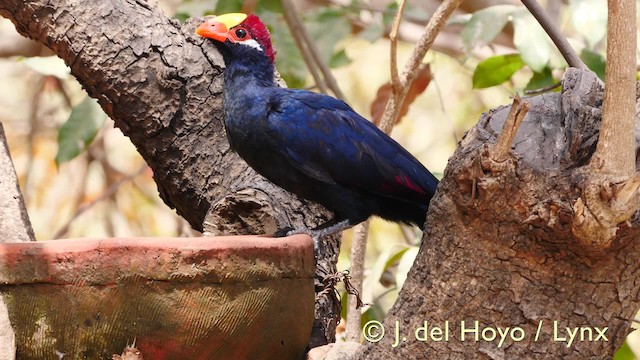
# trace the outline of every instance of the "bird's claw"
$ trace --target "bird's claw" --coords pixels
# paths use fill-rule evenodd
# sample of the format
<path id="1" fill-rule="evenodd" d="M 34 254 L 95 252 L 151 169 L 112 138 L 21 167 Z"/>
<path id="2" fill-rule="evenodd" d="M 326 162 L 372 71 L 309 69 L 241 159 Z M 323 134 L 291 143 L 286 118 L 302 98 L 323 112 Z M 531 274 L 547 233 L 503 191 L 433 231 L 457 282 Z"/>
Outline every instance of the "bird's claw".
<path id="1" fill-rule="evenodd" d="M 291 236 L 299 234 L 305 234 L 311 237 L 313 241 L 314 247 L 314 253 L 318 254 L 320 240 L 323 235 L 321 231 L 303 228 L 297 229 L 291 227 L 287 227 L 282 229 L 277 230 L 273 235 L 275 237 L 280 237 Z"/>
<path id="2" fill-rule="evenodd" d="M 276 231 L 272 236 L 276 238 L 289 236 L 292 235 L 290 232 L 295 231 L 294 228 L 290 227 L 286 227 Z"/>

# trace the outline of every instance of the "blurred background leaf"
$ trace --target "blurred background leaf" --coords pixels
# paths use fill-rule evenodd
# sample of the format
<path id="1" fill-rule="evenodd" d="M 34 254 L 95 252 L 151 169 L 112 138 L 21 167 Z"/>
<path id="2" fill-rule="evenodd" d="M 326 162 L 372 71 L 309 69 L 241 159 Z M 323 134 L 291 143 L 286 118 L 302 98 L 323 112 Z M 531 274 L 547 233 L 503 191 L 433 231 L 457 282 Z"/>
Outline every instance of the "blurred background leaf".
<path id="1" fill-rule="evenodd" d="M 511 79 L 514 73 L 521 69 L 526 65 L 519 54 L 508 54 L 506 55 L 501 55 L 488 58 L 480 62 L 473 73 L 473 88 L 484 88 L 498 85 Z"/>
<path id="2" fill-rule="evenodd" d="M 60 129 L 58 135 L 58 150 L 55 159 L 57 166 L 74 158 L 84 151 L 91 143 L 107 118 L 107 116 L 98 104 L 96 100 L 87 96 L 82 102 L 73 108 L 67 120 Z"/>

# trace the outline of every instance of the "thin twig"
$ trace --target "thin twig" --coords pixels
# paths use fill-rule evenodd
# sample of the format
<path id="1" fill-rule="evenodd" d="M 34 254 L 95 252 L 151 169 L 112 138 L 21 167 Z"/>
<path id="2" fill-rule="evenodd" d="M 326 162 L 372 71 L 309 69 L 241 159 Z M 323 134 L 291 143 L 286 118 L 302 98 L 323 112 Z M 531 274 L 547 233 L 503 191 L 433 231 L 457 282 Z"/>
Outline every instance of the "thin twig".
<path id="1" fill-rule="evenodd" d="M 399 91 L 401 84 L 398 71 L 397 58 L 397 50 L 398 34 L 406 2 L 405 0 L 401 0 L 398 10 L 395 16 L 393 25 L 391 31 L 389 35 L 390 43 L 390 63 L 391 85 L 395 92 Z"/>
<path id="2" fill-rule="evenodd" d="M 354 227 L 353 235 L 350 258 L 351 258 L 351 273 L 353 279 L 352 284 L 361 294 L 362 290 L 365 257 L 367 241 L 369 229 L 369 221 L 366 221 Z M 391 76 L 392 94 L 390 98 L 395 96 L 400 90 L 401 85 L 398 73 L 397 62 L 397 36 L 405 4 L 405 0 L 402 0 L 395 16 L 394 24 L 390 36 L 391 41 L 390 50 L 390 68 Z M 353 296 L 349 296 L 348 300 L 347 313 L 346 335 L 347 341 L 359 342 L 360 334 L 361 312 L 354 300 Z M 389 133 L 393 125 L 392 123 L 387 130 L 382 129 L 385 133 Z"/>
<path id="3" fill-rule="evenodd" d="M 367 240 L 369 228 L 369 221 L 366 221 L 354 227 L 351 251 L 350 257 L 351 261 L 350 271 L 352 287 L 356 290 L 358 294 L 362 294 L 364 268 Z M 346 337 L 347 341 L 359 342 L 361 330 L 361 312 L 358 299 L 353 295 L 348 295 L 346 323 Z"/>
<path id="4" fill-rule="evenodd" d="M 536 0 L 522 0 L 522 2 L 529 11 L 537 20 L 552 40 L 567 62 L 572 67 L 583 69 L 588 69 L 588 68 L 573 49 L 559 29 L 544 9 L 543 7 L 538 4 Z"/>
<path id="5" fill-rule="evenodd" d="M 345 97 L 340 89 L 327 64 L 323 62 L 319 51 L 315 43 L 311 38 L 308 32 L 300 20 L 296 11 L 295 6 L 291 0 L 282 0 L 285 16 L 288 23 L 290 22 L 295 25 L 295 37 L 302 41 L 308 50 L 312 60 L 322 74 L 323 78 L 322 83 L 331 90 L 336 97 L 345 101 Z M 291 32 L 294 32 L 293 27 Z"/>
<path id="6" fill-rule="evenodd" d="M 400 90 L 395 96 L 390 97 L 381 120 L 380 127 L 383 131 L 388 132 L 397 121 L 396 120 L 400 113 L 401 105 L 404 101 L 407 95 L 410 85 L 417 77 L 419 68 L 423 58 L 446 23 L 447 20 L 463 0 L 445 0 L 434 13 L 426 26 L 423 34 L 416 45 L 410 58 L 406 64 L 403 72 L 400 78 L 401 85 Z"/>
<path id="7" fill-rule="evenodd" d="M 302 35 L 305 40 L 308 44 L 310 50 L 328 86 L 336 97 L 342 100 L 346 100 L 345 96 L 344 96 L 327 64 L 324 61 L 323 62 L 318 49 L 313 40 L 309 36 L 308 32 L 303 27 Z"/>
<path id="8" fill-rule="evenodd" d="M 560 82 L 556 82 L 556 83 L 546 86 L 536 89 L 526 90 L 523 92 L 527 95 L 536 95 L 550 91 L 561 86 L 563 84 Z"/>
<path id="9" fill-rule="evenodd" d="M 343 2 L 331 0 L 323 0 L 319 2 L 321 2 L 332 6 L 336 6 L 347 9 L 358 11 L 362 10 L 367 11 L 372 13 L 376 13 L 386 15 L 397 15 L 397 11 L 390 9 L 381 7 L 377 7 L 361 2 L 352 2 L 345 5 Z M 410 14 L 406 14 L 402 16 L 407 20 L 418 25 L 425 25 L 426 21 L 424 17 L 418 16 L 414 16 Z"/>
<path id="10" fill-rule="evenodd" d="M 397 284 L 384 291 L 374 298 L 372 301 L 373 304 L 377 303 L 378 301 L 388 294 L 394 291 L 398 291 L 398 287 Z"/>
<path id="11" fill-rule="evenodd" d="M 400 113 L 401 105 L 406 97 L 409 88 L 417 76 L 423 58 L 431 45 L 451 14 L 455 10 L 462 0 L 447 0 L 436 10 L 426 27 L 425 31 L 415 48 L 411 58 L 406 64 L 402 77 L 397 76 L 396 51 L 395 46 L 392 42 L 391 61 L 392 94 L 389 99 L 379 127 L 384 133 L 390 133 Z M 359 226 L 355 232 L 352 247 L 352 271 L 356 273 L 364 269 L 364 255 L 366 248 L 366 241 L 368 229 L 368 221 L 363 226 Z M 347 315 L 347 339 L 359 339 L 360 328 L 360 312 L 353 310 L 350 305 Z M 400 5 L 394 22 L 395 36 L 397 38 L 397 30 L 400 24 L 405 1 L 403 0 Z M 353 275 L 354 282 L 360 281 L 362 276 Z M 358 257 L 363 257 L 360 263 Z"/>
<path id="12" fill-rule="evenodd" d="M 85 212 L 90 209 L 95 205 L 100 202 L 111 197 L 120 187 L 123 184 L 133 179 L 138 176 L 147 168 L 147 164 L 143 164 L 138 170 L 114 183 L 104 192 L 100 196 L 96 198 L 92 201 L 84 205 L 78 207 L 76 211 L 70 220 L 60 229 L 54 234 L 53 239 L 58 239 L 66 235 L 69 230 L 70 226 L 73 222 L 76 219 Z"/>
<path id="13" fill-rule="evenodd" d="M 283 9 L 285 20 L 297 46 L 300 50 L 306 65 L 314 80 L 320 92 L 326 94 L 328 93 L 328 88 L 327 84 L 321 75 L 318 67 L 314 59 L 314 57 L 309 47 L 309 44 L 303 36 L 303 26 L 298 18 L 294 7 L 290 0 L 282 0 Z"/>

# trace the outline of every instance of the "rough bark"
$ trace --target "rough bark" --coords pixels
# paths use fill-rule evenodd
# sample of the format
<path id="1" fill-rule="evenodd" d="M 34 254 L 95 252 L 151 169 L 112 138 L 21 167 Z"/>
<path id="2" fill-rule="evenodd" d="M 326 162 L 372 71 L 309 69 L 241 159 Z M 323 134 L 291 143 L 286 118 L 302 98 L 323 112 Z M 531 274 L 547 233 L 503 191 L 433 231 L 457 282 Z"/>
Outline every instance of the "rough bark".
<path id="1" fill-rule="evenodd" d="M 427 217 L 427 232 L 416 260 L 396 303 L 384 321 L 386 336 L 377 343 L 369 342 L 358 354 L 357 359 L 418 358 L 485 358 L 489 359 L 550 358 L 600 359 L 612 357 L 627 335 L 631 321 L 640 305 L 638 214 L 618 230 L 613 247 L 606 252 L 594 252 L 574 237 L 571 229 L 573 218 L 572 205 L 580 195 L 588 173 L 588 162 L 595 149 L 601 117 L 602 86 L 594 74 L 582 70 L 570 70 L 565 77 L 562 94 L 548 94 L 526 99 L 532 105 L 516 136 L 512 153 L 506 161 L 498 163 L 491 160 L 490 153 L 509 111 L 507 106 L 486 113 L 461 141 L 457 150 L 450 160 Z M 425 320 L 430 327 L 445 328 L 445 320 L 449 322 L 449 339 L 417 341 L 415 330 L 425 326 Z M 474 341 L 472 333 L 467 333 L 462 342 L 461 321 L 465 321 L 465 328 L 474 328 L 474 321 L 478 321 L 479 341 Z M 579 327 L 578 338 L 568 346 L 569 337 L 567 328 Z M 500 344 L 499 330 L 522 329 L 508 334 L 504 343 Z M 400 329 L 400 344 L 393 348 L 396 320 Z M 492 329 L 486 331 L 484 340 L 481 332 L 486 328 L 493 328 L 498 336 L 491 342 Z M 606 341 L 597 334 L 605 329 Z M 558 328 L 554 338 L 554 320 Z"/>
<path id="2" fill-rule="evenodd" d="M 9 150 L 2 124 L 0 122 L 0 243 L 5 242 L 16 242 L 35 241 L 35 237 L 22 195 L 13 163 L 11 159 Z"/>
<path id="3" fill-rule="evenodd" d="M 636 84 L 635 78 L 636 72 L 636 1 L 608 1 L 608 15 L 607 40 L 607 61 L 605 73 L 607 83 L 616 85 L 607 87 L 604 93 L 603 116 L 603 124 L 600 137 L 595 156 L 597 165 L 593 164 L 594 170 L 629 177 L 635 174 L 635 153 L 632 148 L 635 141 L 634 130 L 636 124 L 632 120 L 635 114 L 634 109 L 635 92 Z"/>
<path id="4" fill-rule="evenodd" d="M 35 237 L 18 182 L 17 176 L 11 158 L 3 127 L 0 122 L 0 243 L 7 242 L 19 242 L 34 241 Z M 11 360 L 15 358 L 15 335 L 11 325 L 7 308 L 3 298 L 0 295 L 0 360 Z"/>
<path id="5" fill-rule="evenodd" d="M 636 91 L 636 1 L 632 0 L 616 1 L 610 0 L 608 6 L 606 81 L 604 95 L 602 122 L 596 149 L 589 163 L 591 170 L 582 195 L 574 204 L 574 220 L 572 229 L 575 236 L 587 246 L 604 252 L 611 246 L 620 225 L 629 221 L 640 208 L 640 174 L 636 169 Z"/>
<path id="6" fill-rule="evenodd" d="M 68 64 L 73 74 L 129 138 L 152 169 L 161 197 L 197 230 L 217 234 L 248 234 L 273 233 L 277 228 L 287 226 L 313 226 L 327 219 L 331 215 L 319 206 L 302 201 L 273 185 L 257 174 L 229 149 L 222 122 L 222 72 L 225 64 L 213 45 L 194 34 L 197 18 L 182 24 L 165 16 L 150 0 L 95 0 L 29 1 L 7 0 L 0 3 L 0 15 L 9 18 L 20 33 L 46 45 Z M 316 344 L 333 340 L 338 305 L 326 297 L 319 299 L 316 310 Z M 334 273 L 340 238 L 326 239 L 326 247 L 318 257 L 318 274 Z"/>

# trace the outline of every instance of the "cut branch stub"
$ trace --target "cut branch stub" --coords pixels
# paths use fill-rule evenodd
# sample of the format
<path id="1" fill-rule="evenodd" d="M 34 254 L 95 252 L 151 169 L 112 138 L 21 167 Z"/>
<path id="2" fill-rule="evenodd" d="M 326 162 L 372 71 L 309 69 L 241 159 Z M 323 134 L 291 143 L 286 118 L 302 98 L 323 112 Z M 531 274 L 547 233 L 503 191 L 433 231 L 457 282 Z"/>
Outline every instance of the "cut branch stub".
<path id="1" fill-rule="evenodd" d="M 523 102 L 520 96 L 516 94 L 513 100 L 512 106 L 502 130 L 495 143 L 491 157 L 492 160 L 499 163 L 504 162 L 507 158 L 510 152 L 517 131 L 530 108 L 529 103 L 525 101 Z"/>
<path id="2" fill-rule="evenodd" d="M 586 70 L 568 69 L 562 94 L 546 94 L 521 100 L 517 96 L 510 108 L 505 106 L 491 111 L 482 118 L 477 126 L 469 131 L 462 140 L 458 151 L 465 155 L 466 166 L 456 168 L 453 174 L 444 173 L 454 178 L 459 190 L 455 203 L 470 219 L 497 222 L 518 223 L 522 234 L 529 233 L 532 228 L 543 231 L 535 243 L 543 258 L 559 250 L 571 252 L 580 257 L 595 258 L 606 255 L 606 250 L 622 246 L 638 231 L 640 223 L 633 216 L 640 205 L 640 180 L 634 177 L 627 181 L 623 178 L 617 181 L 593 173 L 589 160 L 594 153 L 601 119 L 602 88 L 595 75 Z"/>

